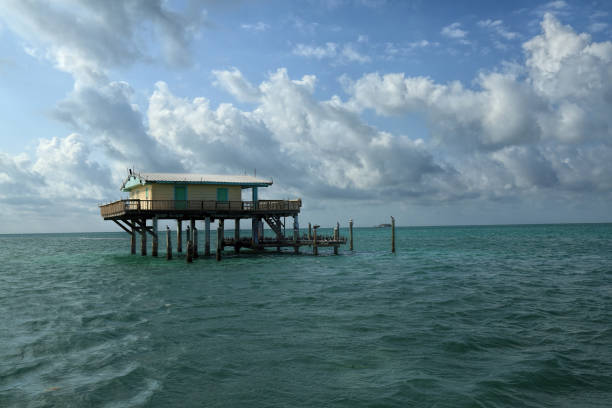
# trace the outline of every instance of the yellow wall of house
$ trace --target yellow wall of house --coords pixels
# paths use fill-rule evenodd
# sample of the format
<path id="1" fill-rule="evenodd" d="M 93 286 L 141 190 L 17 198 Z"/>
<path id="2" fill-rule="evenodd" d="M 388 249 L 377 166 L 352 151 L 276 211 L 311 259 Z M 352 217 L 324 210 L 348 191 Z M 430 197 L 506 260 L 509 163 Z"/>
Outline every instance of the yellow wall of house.
<path id="1" fill-rule="evenodd" d="M 147 199 L 147 194 L 146 192 L 148 187 L 148 199 L 151 199 L 152 195 L 152 191 L 151 186 L 138 186 L 130 190 L 129 194 L 129 198 L 132 199 L 138 199 L 143 200 Z"/>
<path id="2" fill-rule="evenodd" d="M 240 186 L 220 185 L 205 185 L 187 184 L 187 200 L 210 200 L 215 201 L 217 198 L 217 188 L 228 188 L 228 201 L 241 201 L 242 197 L 242 190 Z M 148 187 L 148 200 L 174 200 L 174 184 L 151 184 L 136 187 L 130 190 L 130 199 L 138 199 L 145 200 L 147 195 L 146 190 Z"/>

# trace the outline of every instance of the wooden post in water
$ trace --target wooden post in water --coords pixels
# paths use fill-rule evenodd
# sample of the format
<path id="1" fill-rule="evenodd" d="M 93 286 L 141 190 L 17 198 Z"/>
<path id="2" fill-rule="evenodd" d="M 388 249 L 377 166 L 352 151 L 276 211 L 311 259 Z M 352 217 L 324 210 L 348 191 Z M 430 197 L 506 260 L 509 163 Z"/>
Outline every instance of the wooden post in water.
<path id="1" fill-rule="evenodd" d="M 235 221 L 234 242 L 234 249 L 236 254 L 239 254 L 240 250 L 240 218 L 236 218 Z"/>
<path id="2" fill-rule="evenodd" d="M 187 239 L 191 241 L 192 243 L 192 257 L 195 258 L 194 253 L 195 242 L 194 235 L 195 223 L 195 219 L 191 218 L 193 219 L 190 219 L 189 230 Z"/>
<path id="3" fill-rule="evenodd" d="M 392 233 L 391 240 L 391 248 L 392 246 L 391 252 L 393 253 L 397 252 L 395 250 L 395 220 L 393 216 L 391 216 L 391 230 L 392 228 L 391 235 Z"/>
<path id="4" fill-rule="evenodd" d="M 205 220 L 205 244 L 204 255 L 206 256 L 210 256 L 210 217 L 206 217 Z"/>
<path id="5" fill-rule="evenodd" d="M 198 230 L 195 226 L 192 228 L 193 242 L 193 258 L 195 259 L 199 257 L 198 250 Z"/>
<path id="6" fill-rule="evenodd" d="M 294 250 L 295 254 L 299 254 L 299 247 L 298 243 L 299 235 L 299 225 L 298 216 L 297 214 L 293 216 L 294 221 L 293 222 L 293 226 L 294 230 L 293 232 Z"/>
<path id="7" fill-rule="evenodd" d="M 349 221 L 349 247 L 350 251 L 353 251 L 353 221 L 351 218 Z"/>
<path id="8" fill-rule="evenodd" d="M 264 227 L 264 223 L 262 218 L 259 218 L 258 221 L 258 236 L 261 243 L 262 241 L 262 244 L 265 240 Z"/>
<path id="9" fill-rule="evenodd" d="M 312 226 L 310 222 L 308 224 L 308 239 L 311 240 L 312 240 Z"/>
<path id="10" fill-rule="evenodd" d="M 217 230 L 217 241 L 216 254 L 216 259 L 217 261 L 221 261 L 221 249 L 222 231 L 219 225 L 218 227 Z"/>
<path id="11" fill-rule="evenodd" d="M 191 233 L 190 226 L 188 225 L 185 232 L 186 238 L 186 247 L 188 252 L 189 248 L 188 249 L 187 244 L 191 241 L 192 237 Z"/>
<path id="12" fill-rule="evenodd" d="M 180 253 L 182 252 L 182 221 L 183 220 L 179 219 L 177 221 L 177 252 Z"/>
<path id="13" fill-rule="evenodd" d="M 167 226 L 166 233 L 166 258 L 167 260 L 171 260 L 172 258 L 172 254 L 171 235 L 171 231 L 169 227 L 170 226 Z"/>
<path id="14" fill-rule="evenodd" d="M 187 242 L 187 251 L 186 262 L 188 263 L 192 263 L 193 260 L 192 255 L 193 248 L 192 246 L 192 242 L 193 241 L 189 240 Z"/>
<path id="15" fill-rule="evenodd" d="M 317 236 L 317 230 L 319 227 L 319 225 L 314 225 L 313 244 L 313 253 L 314 255 L 318 255 Z"/>
<path id="16" fill-rule="evenodd" d="M 141 254 L 142 256 L 146 256 L 147 252 L 147 244 L 146 233 L 147 235 L 146 226 L 146 219 L 143 219 L 141 223 Z"/>
<path id="17" fill-rule="evenodd" d="M 221 250 L 225 249 L 224 248 L 224 219 L 220 219 L 219 222 L 219 226 L 221 230 L 221 241 L 220 239 Z"/>
<path id="18" fill-rule="evenodd" d="M 338 221 L 334 230 L 334 240 L 337 241 L 339 240 L 339 223 Z M 335 255 L 338 255 L 338 246 L 337 244 L 333 246 L 333 251 Z"/>
<path id="19" fill-rule="evenodd" d="M 131 222 L 132 222 L 131 231 L 131 254 L 134 255 L 135 255 L 136 251 L 136 235 L 137 231 L 135 227 L 136 225 L 136 221 L 132 219 Z"/>
<path id="20" fill-rule="evenodd" d="M 152 244 L 152 256 L 157 258 L 158 254 L 158 220 L 156 215 L 152 220 L 153 233 Z"/>

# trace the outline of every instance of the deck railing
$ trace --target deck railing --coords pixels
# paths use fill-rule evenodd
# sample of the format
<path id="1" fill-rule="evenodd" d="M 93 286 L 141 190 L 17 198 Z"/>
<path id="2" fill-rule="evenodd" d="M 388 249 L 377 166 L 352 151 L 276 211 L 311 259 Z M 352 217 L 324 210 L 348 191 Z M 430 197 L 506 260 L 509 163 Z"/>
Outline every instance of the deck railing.
<path id="1" fill-rule="evenodd" d="M 226 201 L 204 200 L 150 200 L 126 199 L 99 206 L 102 217 L 110 217 L 122 215 L 128 212 L 153 211 L 215 211 L 224 210 L 234 212 L 251 212 L 255 210 L 299 210 L 301 206 L 301 200 L 258 200 L 257 202 L 249 201 Z"/>

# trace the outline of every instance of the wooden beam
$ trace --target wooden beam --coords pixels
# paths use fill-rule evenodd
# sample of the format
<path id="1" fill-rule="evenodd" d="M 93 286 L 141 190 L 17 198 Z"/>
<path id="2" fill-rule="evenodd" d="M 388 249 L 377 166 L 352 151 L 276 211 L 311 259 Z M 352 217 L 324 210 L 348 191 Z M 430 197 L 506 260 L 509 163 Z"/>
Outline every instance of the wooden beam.
<path id="1" fill-rule="evenodd" d="M 121 228 L 126 232 L 131 235 L 133 233 L 129 229 L 117 220 L 114 220 L 113 218 L 113 222 L 114 222 Z"/>
<path id="2" fill-rule="evenodd" d="M 153 232 L 153 227 L 146 226 L 146 219 L 142 219 L 140 222 L 140 220 L 136 222 L 140 225 L 139 233 L 140 231 L 141 233 L 143 229 L 154 237 L 156 237 L 156 235 L 154 231 Z"/>

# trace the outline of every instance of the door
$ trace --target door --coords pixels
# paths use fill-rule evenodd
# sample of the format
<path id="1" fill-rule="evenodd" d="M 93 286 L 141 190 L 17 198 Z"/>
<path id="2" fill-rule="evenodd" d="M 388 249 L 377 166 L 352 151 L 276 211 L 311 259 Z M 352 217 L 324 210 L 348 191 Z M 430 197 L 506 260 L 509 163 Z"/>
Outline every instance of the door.
<path id="1" fill-rule="evenodd" d="M 178 185 L 174 187 L 174 191 L 175 209 L 185 209 L 186 207 L 187 193 L 187 187 L 185 186 L 178 186 Z"/>
<path id="2" fill-rule="evenodd" d="M 224 201 L 224 202 L 228 201 L 228 189 L 226 188 L 217 188 L 217 201 Z"/>

